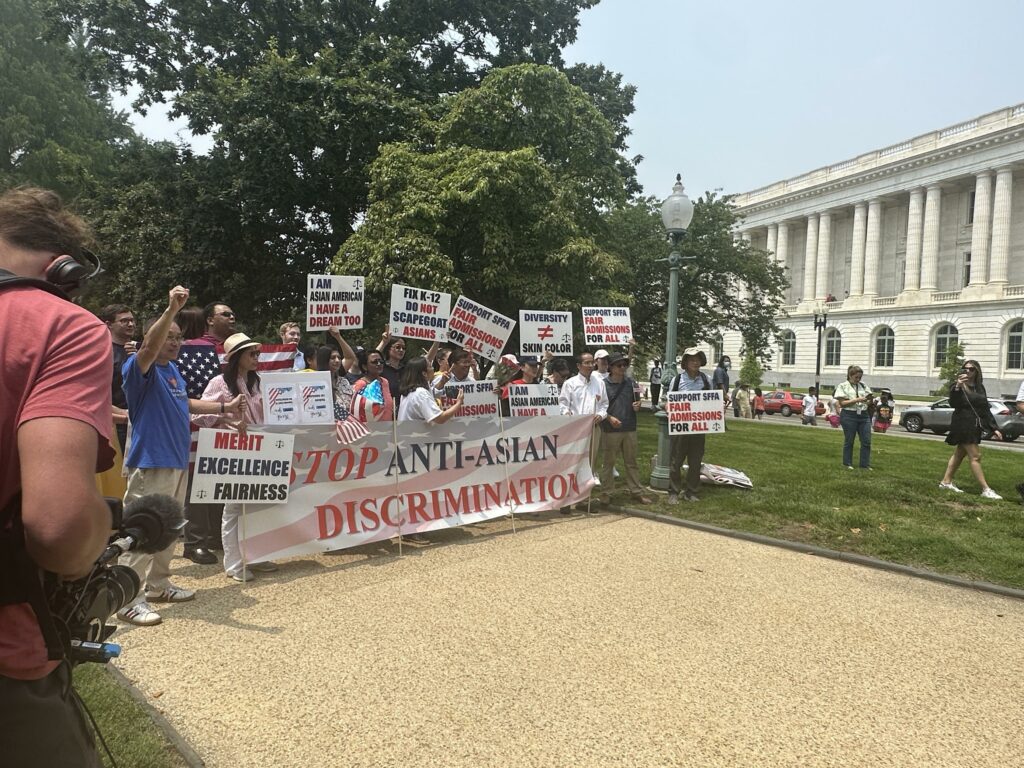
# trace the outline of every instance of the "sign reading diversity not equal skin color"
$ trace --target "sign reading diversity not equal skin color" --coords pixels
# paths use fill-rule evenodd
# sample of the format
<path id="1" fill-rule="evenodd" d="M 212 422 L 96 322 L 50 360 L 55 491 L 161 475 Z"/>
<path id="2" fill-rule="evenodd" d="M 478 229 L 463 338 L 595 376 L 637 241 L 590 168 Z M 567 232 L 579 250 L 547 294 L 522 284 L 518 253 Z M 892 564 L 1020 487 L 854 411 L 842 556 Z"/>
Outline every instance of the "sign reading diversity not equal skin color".
<path id="1" fill-rule="evenodd" d="M 307 310 L 306 327 L 308 331 L 325 330 L 335 326 L 342 330 L 363 328 L 365 279 L 361 276 L 307 275 Z"/>
<path id="2" fill-rule="evenodd" d="M 723 394 L 720 390 L 684 392 L 676 391 L 667 393 L 667 405 L 666 410 L 668 417 L 669 435 L 678 435 L 723 433 L 725 430 Z"/>
<path id="3" fill-rule="evenodd" d="M 572 316 L 571 312 L 528 310 L 519 310 L 520 355 L 529 356 L 541 356 L 548 351 L 557 356 L 573 356 L 573 342 Z"/>
<path id="4" fill-rule="evenodd" d="M 196 457 L 190 501 L 194 503 L 238 502 L 245 503 L 276 504 L 285 503 L 288 499 L 294 443 L 294 434 L 249 432 L 245 435 L 229 430 L 201 429 L 198 434 Z"/>
<path id="5" fill-rule="evenodd" d="M 631 321 L 629 307 L 583 307 L 582 312 L 585 341 L 586 346 L 623 345 L 627 344 L 632 337 Z"/>
<path id="6" fill-rule="evenodd" d="M 495 363 L 499 361 L 506 343 L 515 325 L 515 321 L 471 300 L 464 296 L 459 296 L 448 324 L 448 338 L 456 344 L 474 353 L 479 354 Z"/>
<path id="7" fill-rule="evenodd" d="M 451 304 L 451 294 L 419 289 L 401 285 L 393 285 L 389 318 L 389 331 L 392 336 L 442 342 L 446 340 Z"/>

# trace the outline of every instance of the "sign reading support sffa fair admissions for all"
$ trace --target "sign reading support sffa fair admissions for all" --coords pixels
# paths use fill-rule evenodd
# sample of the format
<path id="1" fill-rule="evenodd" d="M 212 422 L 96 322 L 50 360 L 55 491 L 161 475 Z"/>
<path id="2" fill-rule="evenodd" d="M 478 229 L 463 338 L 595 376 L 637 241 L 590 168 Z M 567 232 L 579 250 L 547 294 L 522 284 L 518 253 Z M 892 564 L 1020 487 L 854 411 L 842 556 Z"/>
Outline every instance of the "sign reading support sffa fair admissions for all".
<path id="1" fill-rule="evenodd" d="M 363 327 L 365 278 L 359 276 L 307 275 L 307 310 L 306 327 L 308 331 L 324 330 L 337 326 L 342 332 L 346 329 L 358 329 Z"/>
<path id="2" fill-rule="evenodd" d="M 265 424 L 272 425 L 334 424 L 334 405 L 333 390 L 329 371 L 304 373 L 276 372 L 265 372 L 261 374 Z"/>
<path id="3" fill-rule="evenodd" d="M 239 502 L 244 503 L 275 504 L 287 502 L 288 498 L 294 440 L 294 435 L 250 431 L 245 435 L 230 430 L 214 429 L 199 429 L 190 502 L 195 503 Z"/>
<path id="4" fill-rule="evenodd" d="M 706 390 L 704 391 L 683 392 L 675 391 L 667 393 L 667 408 L 669 435 L 712 434 L 723 433 L 725 429 L 723 393 L 719 390 Z"/>
<path id="5" fill-rule="evenodd" d="M 540 356 L 548 350 L 557 356 L 573 356 L 572 316 L 569 312 L 528 310 L 519 310 L 520 356 Z"/>
<path id="6" fill-rule="evenodd" d="M 540 384 L 533 384 L 509 385 L 510 416 L 515 417 L 542 416 L 560 416 L 559 395 L 559 387 L 554 384 L 544 383 Z"/>
<path id="7" fill-rule="evenodd" d="M 391 304 L 389 318 L 389 331 L 392 336 L 442 342 L 446 339 L 448 320 L 450 314 L 451 294 L 419 289 L 395 284 L 392 288 Z"/>
<path id="8" fill-rule="evenodd" d="M 495 363 L 499 361 L 505 345 L 515 325 L 515 321 L 471 300 L 464 296 L 459 296 L 448 323 L 448 337 L 454 343 L 474 353 L 479 354 Z"/>
<path id="9" fill-rule="evenodd" d="M 630 311 L 628 307 L 583 307 L 582 313 L 584 328 L 585 342 L 586 346 L 620 345 L 628 344 L 632 334 Z"/>

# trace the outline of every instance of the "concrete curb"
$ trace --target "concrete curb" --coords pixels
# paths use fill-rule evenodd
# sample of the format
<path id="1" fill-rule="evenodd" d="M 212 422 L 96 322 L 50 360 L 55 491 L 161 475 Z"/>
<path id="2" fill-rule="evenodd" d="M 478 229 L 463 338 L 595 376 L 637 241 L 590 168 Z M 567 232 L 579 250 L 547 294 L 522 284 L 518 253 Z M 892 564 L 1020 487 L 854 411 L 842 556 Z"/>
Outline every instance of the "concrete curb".
<path id="1" fill-rule="evenodd" d="M 973 581 L 852 553 L 837 551 L 802 543 L 777 539 L 762 535 L 728 529 L 688 520 L 620 506 L 612 506 L 611 508 L 622 513 L 658 522 L 680 526 L 707 533 L 733 538 L 876 569 L 957 587 L 990 593 L 1024 601 L 1024 590 L 981 581 Z"/>
<path id="2" fill-rule="evenodd" d="M 205 762 L 162 713 L 158 711 L 144 694 L 136 688 L 132 682 L 116 667 L 108 665 L 108 670 L 116 682 L 128 692 L 132 699 L 142 706 L 147 714 L 171 745 L 175 749 L 185 762 L 188 768 L 204 768 Z"/>

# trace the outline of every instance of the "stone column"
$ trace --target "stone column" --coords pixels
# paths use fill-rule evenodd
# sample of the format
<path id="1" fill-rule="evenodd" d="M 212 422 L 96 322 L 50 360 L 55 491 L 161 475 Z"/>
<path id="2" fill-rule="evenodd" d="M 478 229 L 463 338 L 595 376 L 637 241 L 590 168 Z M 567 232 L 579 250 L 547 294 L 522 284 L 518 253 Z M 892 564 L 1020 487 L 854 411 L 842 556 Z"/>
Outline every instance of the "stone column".
<path id="1" fill-rule="evenodd" d="M 1010 249 L 1011 216 L 1013 173 L 1011 168 L 1002 168 L 997 171 L 992 229 L 991 262 L 989 273 L 989 284 L 1004 284 L 1008 283 L 1008 265 Z"/>
<path id="2" fill-rule="evenodd" d="M 920 287 L 920 282 L 924 205 L 924 190 L 919 187 L 910 191 L 908 223 L 904 272 L 904 291 L 918 291 Z"/>
<path id="3" fill-rule="evenodd" d="M 817 250 L 817 257 L 815 291 L 815 299 L 825 299 L 829 291 L 829 282 L 831 278 L 831 214 L 826 212 L 821 214 L 819 218 L 819 228 Z"/>
<path id="4" fill-rule="evenodd" d="M 969 283 L 971 287 L 984 285 L 987 280 L 989 261 L 989 250 L 992 220 L 992 172 L 985 171 L 977 174 L 975 195 L 974 218 L 972 230 L 971 249 L 971 267 Z"/>
<path id="5" fill-rule="evenodd" d="M 749 298 L 749 285 L 744 281 L 739 281 L 737 294 L 740 301 L 747 301 Z M 749 230 L 741 232 L 741 239 L 749 246 L 752 244 L 752 232 Z"/>
<path id="6" fill-rule="evenodd" d="M 776 262 L 781 266 L 785 268 L 788 260 L 789 240 L 789 225 L 786 223 L 780 223 L 777 227 Z"/>
<path id="7" fill-rule="evenodd" d="M 881 250 L 881 233 L 882 201 L 878 198 L 869 201 L 867 217 L 864 271 L 864 295 L 871 297 L 878 296 L 879 274 L 879 265 Z"/>
<path id="8" fill-rule="evenodd" d="M 937 291 L 938 269 L 938 259 L 940 244 L 940 220 L 942 191 L 940 185 L 929 185 L 927 189 L 925 208 L 923 234 L 921 279 L 920 290 L 925 291 Z"/>
<path id="9" fill-rule="evenodd" d="M 770 252 L 772 261 L 776 260 L 778 225 L 776 224 L 770 224 L 767 229 L 767 237 L 766 250 Z"/>
<path id="10" fill-rule="evenodd" d="M 819 218 L 818 214 L 811 214 L 807 219 L 807 232 L 804 262 L 804 278 L 802 300 L 806 302 L 813 302 L 815 295 L 816 281 L 815 277 L 816 273 L 818 230 Z"/>
<path id="11" fill-rule="evenodd" d="M 866 218 L 867 208 L 865 203 L 857 203 L 854 208 L 854 214 L 852 238 L 851 276 L 849 292 L 851 297 L 857 297 L 863 295 L 865 256 L 866 230 Z"/>

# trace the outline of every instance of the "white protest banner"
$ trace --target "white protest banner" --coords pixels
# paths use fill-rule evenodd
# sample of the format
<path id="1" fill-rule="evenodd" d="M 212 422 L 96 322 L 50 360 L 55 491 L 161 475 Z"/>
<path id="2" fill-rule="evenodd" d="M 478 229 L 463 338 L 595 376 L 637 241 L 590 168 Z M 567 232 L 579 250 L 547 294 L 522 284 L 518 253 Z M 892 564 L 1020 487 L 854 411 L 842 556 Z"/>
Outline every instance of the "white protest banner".
<path id="1" fill-rule="evenodd" d="M 586 346 L 621 345 L 628 344 L 632 334 L 630 311 L 628 307 L 583 307 L 582 312 L 585 340 Z"/>
<path id="2" fill-rule="evenodd" d="M 506 515 L 551 510 L 585 500 L 596 482 L 588 461 L 594 418 L 586 416 L 504 419 L 504 430 L 497 416 L 454 420 L 433 427 L 417 421 L 391 422 L 367 425 L 372 431 L 355 444 L 339 445 L 331 427 L 267 427 L 267 438 L 280 432 L 294 435 L 293 474 L 287 505 L 248 504 L 239 540 L 247 563 L 341 549 L 390 539 L 400 533 L 407 535 L 461 526 Z"/>
<path id="3" fill-rule="evenodd" d="M 250 430 L 245 436 L 228 429 L 199 429 L 190 501 L 194 503 L 208 503 L 232 501 L 266 504 L 281 504 L 288 500 L 295 437 L 291 434 L 269 434 Z"/>
<path id="4" fill-rule="evenodd" d="M 495 389 L 495 381 L 486 381 L 450 382 L 443 388 L 445 393 L 442 402 L 442 408 L 446 409 L 455 405 L 459 389 L 463 391 L 463 404 L 455 414 L 455 417 L 493 416 L 498 414 L 498 401 Z"/>
<path id="5" fill-rule="evenodd" d="M 519 310 L 520 356 L 541 356 L 546 351 L 551 351 L 554 355 L 573 356 L 573 347 L 572 313 L 568 312 L 525 310 Z"/>
<path id="6" fill-rule="evenodd" d="M 723 394 L 720 390 L 706 390 L 702 391 L 684 392 L 675 391 L 667 393 L 667 408 L 669 435 L 705 434 L 710 433 L 723 433 L 725 429 Z"/>
<path id="7" fill-rule="evenodd" d="M 391 306 L 389 316 L 389 331 L 392 336 L 407 338 L 424 339 L 432 342 L 445 340 L 451 304 L 451 294 L 424 290 L 396 284 L 392 288 Z"/>
<path id="8" fill-rule="evenodd" d="M 336 326 L 343 331 L 347 329 L 358 329 L 363 327 L 365 279 L 361 276 L 307 275 L 307 306 L 306 329 L 310 331 L 325 330 Z"/>
<path id="9" fill-rule="evenodd" d="M 497 363 L 500 358 L 505 345 L 515 325 L 515 321 L 483 306 L 464 296 L 459 296 L 448 323 L 448 338 L 456 344 Z"/>
<path id="10" fill-rule="evenodd" d="M 334 399 L 330 371 L 300 373 L 266 372 L 260 375 L 264 402 L 264 421 L 268 425 L 334 424 Z"/>
<path id="11" fill-rule="evenodd" d="M 510 413 L 512 417 L 541 416 L 556 416 L 560 414 L 559 397 L 559 388 L 556 384 L 541 383 L 539 384 L 525 384 L 509 385 Z"/>

